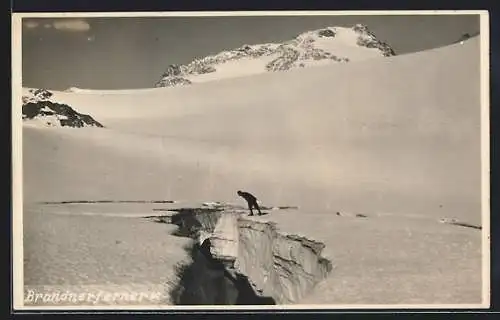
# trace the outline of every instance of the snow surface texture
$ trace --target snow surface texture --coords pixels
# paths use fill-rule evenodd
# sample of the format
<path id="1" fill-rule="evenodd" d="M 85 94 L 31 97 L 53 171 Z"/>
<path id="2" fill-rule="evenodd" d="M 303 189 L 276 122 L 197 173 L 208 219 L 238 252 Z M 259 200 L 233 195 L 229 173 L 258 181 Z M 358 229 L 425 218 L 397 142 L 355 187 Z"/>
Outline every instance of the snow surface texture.
<path id="1" fill-rule="evenodd" d="M 413 54 L 306 68 L 291 69 L 287 72 L 270 72 L 188 86 L 139 90 L 53 92 L 53 99 L 92 116 L 106 124 L 106 129 L 88 128 L 81 130 L 50 130 L 25 126 L 23 130 L 24 202 L 102 199 L 166 199 L 195 202 L 234 202 L 239 189 L 251 191 L 265 204 L 298 206 L 301 210 L 273 211 L 267 216 L 252 218 L 273 220 L 283 232 L 301 234 L 325 244 L 324 255 L 336 265 L 331 275 L 298 303 L 356 304 L 361 303 L 481 303 L 481 235 L 478 230 L 439 223 L 439 219 L 446 217 L 477 225 L 481 225 L 479 38 L 472 38 L 464 43 Z M 72 278 L 76 270 L 68 267 L 67 261 L 78 261 L 78 257 L 56 255 L 55 246 L 67 246 L 67 237 L 80 228 L 76 220 L 87 219 L 89 236 L 84 240 L 99 246 L 103 233 L 89 231 L 100 227 L 98 217 L 79 217 L 71 224 L 36 224 L 26 234 L 25 249 L 31 260 L 44 259 L 45 265 L 27 262 L 25 275 L 32 281 L 51 283 Z M 168 243 L 174 236 L 159 232 L 158 237 L 178 262 L 184 259 L 184 250 Z M 140 246 L 148 246 L 152 241 L 145 232 L 124 232 L 119 234 Z M 166 254 L 159 248 L 145 258 L 156 266 Z M 137 261 L 133 258 L 124 258 L 123 263 L 132 269 Z M 55 267 L 59 277 L 52 278 L 44 271 Z M 91 267 L 81 264 L 75 266 L 80 274 Z M 57 236 L 47 239 L 45 228 Z M 154 272 L 148 281 L 159 281 Z M 94 258 L 94 249 L 85 252 Z M 100 273 L 114 283 L 113 277 Z M 367 218 L 356 218 L 358 212 Z M 33 218 L 25 212 L 25 220 Z"/>
<path id="2" fill-rule="evenodd" d="M 67 292 L 77 295 L 81 293 L 97 295 L 107 293 L 145 293 L 152 295 L 141 301 L 129 299 L 117 299 L 105 302 L 104 298 L 62 303 L 44 303 L 40 301 L 34 304 L 39 306 L 86 305 L 94 306 L 119 304 L 124 305 L 145 305 L 171 304 L 168 289 L 174 286 L 178 281 L 173 270 L 178 263 L 188 263 L 190 258 L 180 248 L 190 245 L 188 239 L 169 236 L 169 232 L 175 231 L 175 226 L 161 225 L 139 219 L 133 215 L 129 218 L 123 217 L 123 213 L 135 211 L 128 206 L 114 206 L 115 210 L 122 213 L 122 217 L 106 212 L 106 206 L 94 215 L 86 211 L 81 212 L 82 207 L 69 205 L 65 206 L 27 206 L 24 210 L 24 279 L 26 299 L 29 299 L 30 289 L 36 293 Z"/>
<path id="3" fill-rule="evenodd" d="M 329 27 L 322 29 L 310 31 L 300 34 L 291 40 L 283 43 L 271 43 L 248 45 L 232 50 L 224 51 L 217 54 L 194 60 L 186 65 L 170 65 L 163 74 L 161 80 L 157 82 L 156 87 L 163 87 L 178 86 L 218 79 L 243 76 L 265 72 L 285 71 L 295 68 L 364 60 L 376 57 L 389 56 L 395 56 L 394 52 L 390 46 L 376 38 L 365 25 L 357 24 L 351 28 L 339 27 Z"/>

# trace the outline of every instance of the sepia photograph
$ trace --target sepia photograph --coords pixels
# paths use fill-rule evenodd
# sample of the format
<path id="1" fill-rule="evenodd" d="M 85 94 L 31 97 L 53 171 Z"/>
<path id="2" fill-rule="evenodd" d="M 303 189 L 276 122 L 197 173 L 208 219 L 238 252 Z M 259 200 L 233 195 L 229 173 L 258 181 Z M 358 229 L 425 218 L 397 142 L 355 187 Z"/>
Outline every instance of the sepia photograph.
<path id="1" fill-rule="evenodd" d="M 13 252 L 15 310 L 136 309 L 265 309 L 486 308 L 490 306 L 489 191 L 489 24 L 487 11 L 403 11 L 385 12 L 299 11 L 234 12 L 64 13 L 14 13 L 12 17 Z"/>

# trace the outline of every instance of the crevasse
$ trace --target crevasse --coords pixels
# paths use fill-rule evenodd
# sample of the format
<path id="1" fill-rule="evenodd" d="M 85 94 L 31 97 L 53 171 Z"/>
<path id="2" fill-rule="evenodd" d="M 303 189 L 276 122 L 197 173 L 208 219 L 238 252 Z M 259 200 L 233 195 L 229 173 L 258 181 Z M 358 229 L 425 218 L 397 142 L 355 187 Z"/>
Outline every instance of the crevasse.
<path id="1" fill-rule="evenodd" d="M 279 231 L 274 223 L 268 221 L 246 218 L 236 211 L 226 210 L 182 209 L 164 218 L 164 222 L 179 225 L 179 232 L 196 240 L 194 247 L 190 248 L 192 260 L 190 264 L 179 267 L 178 273 L 179 281 L 175 289 L 171 291 L 172 300 L 177 304 L 223 304 L 227 305 L 246 304 L 290 304 L 297 303 L 314 289 L 315 285 L 330 274 L 332 270 L 332 262 L 321 256 L 324 244 L 301 236 L 285 234 Z"/>

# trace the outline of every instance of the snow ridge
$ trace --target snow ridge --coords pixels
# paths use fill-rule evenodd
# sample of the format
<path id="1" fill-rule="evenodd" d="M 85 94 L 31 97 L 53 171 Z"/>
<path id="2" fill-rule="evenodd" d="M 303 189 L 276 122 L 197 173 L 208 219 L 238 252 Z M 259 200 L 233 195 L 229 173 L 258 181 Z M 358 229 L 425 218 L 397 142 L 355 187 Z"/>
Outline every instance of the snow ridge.
<path id="1" fill-rule="evenodd" d="M 165 87 L 189 85 L 193 83 L 222 78 L 265 72 L 275 72 L 328 63 L 343 63 L 377 57 L 388 57 L 396 55 L 394 51 L 388 44 L 377 39 L 367 26 L 361 24 L 357 24 L 351 28 L 339 27 L 331 27 L 305 32 L 298 35 L 293 39 L 282 43 L 247 44 L 235 49 L 223 51 L 219 53 L 194 60 L 185 65 L 173 64 L 169 65 L 155 86 L 160 87 Z M 231 62 L 238 62 L 239 66 L 233 66 Z"/>

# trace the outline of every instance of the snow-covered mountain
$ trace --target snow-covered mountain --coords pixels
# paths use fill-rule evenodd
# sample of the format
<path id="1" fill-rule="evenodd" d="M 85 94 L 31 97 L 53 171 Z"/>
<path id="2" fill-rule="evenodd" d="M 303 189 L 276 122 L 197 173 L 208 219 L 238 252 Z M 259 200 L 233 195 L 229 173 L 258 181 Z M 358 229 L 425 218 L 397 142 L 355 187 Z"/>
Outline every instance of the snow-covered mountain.
<path id="1" fill-rule="evenodd" d="M 387 44 L 377 39 L 367 26 L 361 24 L 357 24 L 351 28 L 343 27 L 330 27 L 301 33 L 292 40 L 281 43 L 271 43 L 247 45 L 231 50 L 223 51 L 219 53 L 194 60 L 187 64 L 182 65 L 176 64 L 169 65 L 157 83 L 155 87 L 165 87 L 187 85 L 193 83 L 225 78 L 235 77 L 265 72 L 282 71 L 311 66 L 364 60 L 369 58 L 394 56 L 396 52 Z"/>
<path id="2" fill-rule="evenodd" d="M 481 257 L 488 257 L 488 252 L 481 252 L 483 235 L 478 230 L 441 223 L 442 217 L 472 224 L 490 226 L 481 216 L 484 181 L 481 177 L 481 148 L 481 113 L 481 87 L 480 38 L 474 37 L 462 43 L 393 57 L 294 69 L 289 72 L 265 72 L 224 81 L 210 81 L 189 86 L 132 90 L 94 90 L 73 88 L 71 93 L 51 90 L 51 99 L 102 121 L 107 130 L 48 130 L 25 125 L 22 132 L 22 145 L 15 143 L 13 152 L 22 152 L 22 180 L 16 193 L 23 196 L 23 220 L 28 221 L 24 237 L 25 285 L 80 285 L 84 290 L 96 283 L 106 284 L 108 292 L 152 292 L 176 279 L 174 269 L 190 243 L 169 236 L 176 228 L 142 220 L 110 216 L 133 213 L 154 214 L 151 208 L 168 207 L 122 204 L 103 204 L 41 207 L 40 202 L 78 200 L 134 200 L 163 199 L 189 203 L 214 202 L 242 204 L 235 191 L 242 189 L 256 194 L 265 206 L 297 206 L 296 210 L 277 210 L 261 217 L 248 218 L 272 224 L 284 232 L 312 238 L 325 243 L 324 256 L 333 261 L 336 270 L 299 303 L 320 305 L 447 304 L 463 303 L 470 307 L 480 303 L 483 287 Z M 281 240 L 265 245 L 258 241 L 250 241 L 246 234 L 270 235 L 275 232 L 248 230 L 242 232 L 238 248 L 244 262 L 273 247 L 283 248 L 301 260 L 309 255 L 300 253 Z M 252 282 L 269 273 L 256 263 L 244 271 Z M 301 285 L 293 273 L 283 282 L 293 289 Z M 380 50 L 357 47 L 351 50 L 365 50 L 381 57 Z M 145 289 L 129 288 L 129 283 L 148 284 Z M 268 277 L 267 287 L 275 287 L 273 277 Z M 251 71 L 249 59 L 239 61 Z M 345 53 L 352 61 L 356 55 Z M 125 251 L 128 258 L 121 262 Z"/>
<path id="3" fill-rule="evenodd" d="M 479 35 L 479 32 L 474 32 L 472 33 L 465 33 L 457 40 L 453 42 L 453 44 L 458 43 L 463 43 L 463 42 L 468 40 Z"/>
<path id="4" fill-rule="evenodd" d="M 68 105 L 59 103 L 52 101 L 53 93 L 45 89 L 28 89 L 22 97 L 23 104 L 22 109 L 22 113 L 23 121 L 32 124 L 53 127 L 71 127 L 78 128 L 91 126 L 92 127 L 102 127 L 104 126 L 87 114 L 81 114 Z"/>

